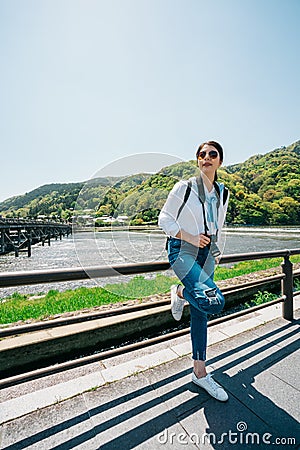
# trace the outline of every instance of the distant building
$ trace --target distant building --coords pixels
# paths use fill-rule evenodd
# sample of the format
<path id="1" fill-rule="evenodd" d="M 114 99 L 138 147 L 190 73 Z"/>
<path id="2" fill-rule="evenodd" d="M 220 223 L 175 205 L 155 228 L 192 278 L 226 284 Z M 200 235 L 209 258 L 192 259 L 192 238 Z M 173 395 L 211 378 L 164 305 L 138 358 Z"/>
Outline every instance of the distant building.
<path id="1" fill-rule="evenodd" d="M 118 216 L 116 220 L 119 222 L 123 223 L 127 221 L 128 221 L 129 217 L 128 219 L 128 216 L 124 215 L 122 216 Z"/>

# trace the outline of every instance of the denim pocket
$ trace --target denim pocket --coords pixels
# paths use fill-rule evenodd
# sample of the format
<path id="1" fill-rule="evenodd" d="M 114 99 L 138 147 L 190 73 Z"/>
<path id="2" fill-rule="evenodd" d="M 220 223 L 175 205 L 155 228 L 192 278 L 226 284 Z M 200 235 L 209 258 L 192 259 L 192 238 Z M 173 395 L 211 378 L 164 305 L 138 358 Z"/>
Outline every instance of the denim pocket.
<path id="1" fill-rule="evenodd" d="M 180 239 L 173 238 L 169 238 L 168 244 L 169 242 L 169 247 L 176 248 L 180 248 L 183 241 Z"/>
<path id="2" fill-rule="evenodd" d="M 179 239 L 170 238 L 168 242 L 168 253 L 179 252 L 181 248 L 182 244 L 182 241 Z"/>

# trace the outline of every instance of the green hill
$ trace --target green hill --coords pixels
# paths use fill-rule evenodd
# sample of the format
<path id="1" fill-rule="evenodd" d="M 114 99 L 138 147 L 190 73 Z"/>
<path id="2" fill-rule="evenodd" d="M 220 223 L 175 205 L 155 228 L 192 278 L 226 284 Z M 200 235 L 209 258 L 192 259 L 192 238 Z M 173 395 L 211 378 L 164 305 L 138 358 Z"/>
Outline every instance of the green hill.
<path id="1" fill-rule="evenodd" d="M 19 216 L 26 216 L 35 217 L 39 215 L 55 215 L 65 218 L 88 211 L 97 217 L 105 215 L 126 215 L 130 217 L 132 223 L 156 223 L 159 211 L 164 203 L 169 191 L 179 179 L 186 179 L 197 174 L 197 168 L 194 160 L 175 164 L 164 168 L 155 174 L 138 174 L 126 177 L 110 177 L 94 179 L 85 183 L 51 184 L 40 187 L 24 195 L 14 197 L 6 200 L 0 204 L 0 214 L 8 217 Z M 227 218 L 228 224 L 269 225 L 298 225 L 300 221 L 300 140 L 287 147 L 281 147 L 263 155 L 254 155 L 244 162 L 221 168 L 218 172 L 219 180 L 224 182 L 231 192 Z"/>
<path id="2" fill-rule="evenodd" d="M 69 183 L 67 184 L 53 184 L 45 185 L 19 196 L 15 196 L 0 203 L 0 212 L 3 216 L 10 217 L 14 217 L 18 216 L 23 217 L 35 217 L 38 215 L 61 215 L 63 211 L 66 211 L 74 206 L 78 195 L 83 186 L 83 183 Z"/>
<path id="3" fill-rule="evenodd" d="M 257 225 L 263 224 L 272 225 L 287 224 L 285 225 L 300 224 L 300 141 L 298 141 L 287 147 L 283 147 L 274 150 L 264 155 L 257 155 L 253 156 L 243 163 L 230 166 L 226 168 L 227 175 L 239 177 L 236 180 L 243 184 L 243 189 L 238 190 L 233 185 L 231 179 L 228 180 L 228 187 L 234 193 L 230 203 L 228 219 L 231 223 L 241 223 Z"/>
<path id="4" fill-rule="evenodd" d="M 53 216 L 69 219 L 73 214 L 84 210 L 97 211 L 102 203 L 106 205 L 107 213 L 111 214 L 120 198 L 124 193 L 140 184 L 151 175 L 148 174 L 139 174 L 124 178 L 116 177 L 104 177 L 92 179 L 86 182 L 74 183 L 51 184 L 45 185 L 19 196 L 15 196 L 0 203 L 0 214 L 4 217 L 22 217 Z M 115 197 L 115 202 L 111 200 Z"/>

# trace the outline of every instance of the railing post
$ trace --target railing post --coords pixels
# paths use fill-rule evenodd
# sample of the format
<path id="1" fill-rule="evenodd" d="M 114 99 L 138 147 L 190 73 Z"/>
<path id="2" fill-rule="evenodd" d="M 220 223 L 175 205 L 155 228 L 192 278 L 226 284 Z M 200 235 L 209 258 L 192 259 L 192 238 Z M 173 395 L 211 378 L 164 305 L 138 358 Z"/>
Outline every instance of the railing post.
<path id="1" fill-rule="evenodd" d="M 5 234 L 3 229 L 1 232 L 1 253 L 4 253 L 5 249 Z"/>
<path id="2" fill-rule="evenodd" d="M 18 233 L 18 241 L 16 246 L 15 244 L 15 257 L 19 257 L 19 252 L 21 237 L 21 233 L 19 228 Z"/>
<path id="3" fill-rule="evenodd" d="M 27 234 L 28 234 L 28 247 L 27 251 L 28 253 L 28 257 L 31 257 L 31 250 L 32 238 L 32 234 L 30 229 Z"/>
<path id="4" fill-rule="evenodd" d="M 292 321 L 294 317 L 293 316 L 293 265 L 289 258 L 290 254 L 287 250 L 287 254 L 284 257 L 284 261 L 281 265 L 283 274 L 284 273 L 285 277 L 282 281 L 282 293 L 285 297 L 283 304 L 282 313 L 282 317 L 287 320 Z"/>

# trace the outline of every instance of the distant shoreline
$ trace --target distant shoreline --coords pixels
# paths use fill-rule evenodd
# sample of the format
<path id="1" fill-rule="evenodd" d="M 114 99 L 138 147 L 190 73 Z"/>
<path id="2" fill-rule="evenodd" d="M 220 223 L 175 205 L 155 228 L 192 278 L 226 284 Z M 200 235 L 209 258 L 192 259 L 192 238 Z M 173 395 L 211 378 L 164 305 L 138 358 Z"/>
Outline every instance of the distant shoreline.
<path id="1" fill-rule="evenodd" d="M 119 226 L 113 226 L 93 227 L 94 226 L 88 227 L 74 227 L 72 231 L 79 232 L 91 232 L 112 231 L 141 231 L 154 230 L 161 231 L 161 229 L 156 225 L 145 225 L 125 226 L 121 226 L 117 225 Z"/>
<path id="2" fill-rule="evenodd" d="M 268 225 L 230 225 L 230 224 L 223 228 L 223 232 L 243 232 L 264 231 L 264 232 L 280 230 L 293 231 L 300 230 L 300 225 L 276 225 L 272 226 Z M 136 225 L 132 226 L 112 225 L 113 226 L 93 227 L 95 226 L 85 227 L 76 227 L 72 228 L 72 231 L 79 232 L 85 232 L 118 231 L 144 231 L 151 230 L 158 231 L 162 233 L 164 232 L 156 225 Z"/>

